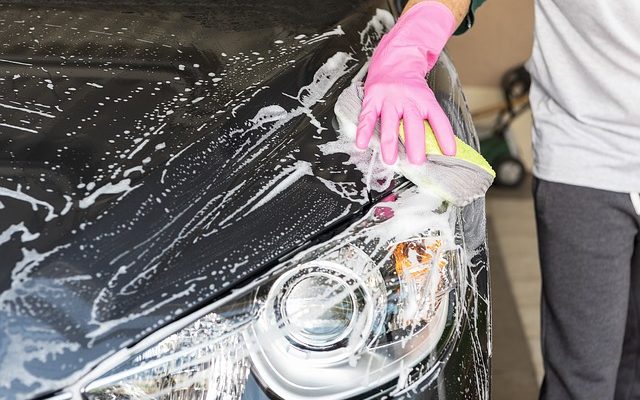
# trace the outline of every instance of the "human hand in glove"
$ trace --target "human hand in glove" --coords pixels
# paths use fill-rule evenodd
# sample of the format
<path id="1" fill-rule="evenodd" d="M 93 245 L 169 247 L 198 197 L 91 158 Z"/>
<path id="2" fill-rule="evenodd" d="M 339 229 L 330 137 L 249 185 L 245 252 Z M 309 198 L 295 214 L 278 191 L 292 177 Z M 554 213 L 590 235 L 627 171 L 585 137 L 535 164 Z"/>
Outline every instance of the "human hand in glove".
<path id="1" fill-rule="evenodd" d="M 364 98 L 357 131 L 356 144 L 359 148 L 365 148 L 369 145 L 377 120 L 381 120 L 381 135 L 380 140 L 382 157 L 385 163 L 392 164 L 397 160 L 399 123 L 402 118 L 404 127 L 406 155 L 411 163 L 421 164 L 426 160 L 425 149 L 425 134 L 424 119 L 429 121 L 443 154 L 448 155 L 456 155 L 456 144 L 450 121 L 438 103 L 433 92 L 426 83 L 426 75 L 432 69 L 445 45 L 457 26 L 458 22 L 449 7 L 438 1 L 422 1 L 406 9 L 393 28 L 382 38 L 371 59 L 364 88 Z M 465 3 L 468 10 L 469 1 L 462 0 L 458 3 Z"/>

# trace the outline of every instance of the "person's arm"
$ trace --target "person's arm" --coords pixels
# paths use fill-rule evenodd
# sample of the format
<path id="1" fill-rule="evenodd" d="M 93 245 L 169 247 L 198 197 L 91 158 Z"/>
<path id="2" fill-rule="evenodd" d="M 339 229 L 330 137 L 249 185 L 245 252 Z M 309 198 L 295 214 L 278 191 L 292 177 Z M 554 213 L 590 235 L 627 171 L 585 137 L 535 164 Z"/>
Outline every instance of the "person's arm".
<path id="1" fill-rule="evenodd" d="M 483 4 L 485 0 L 435 0 L 447 6 L 452 12 L 455 18 L 458 27 L 454 34 L 457 35 L 464 33 L 470 28 L 474 21 L 475 12 L 478 7 Z M 402 15 L 413 6 L 424 0 L 409 0 L 402 12 Z"/>
<path id="2" fill-rule="evenodd" d="M 471 4 L 471 0 L 434 0 L 443 4 L 449 8 L 454 16 L 456 21 L 457 26 L 459 26 L 468 14 L 470 10 Z M 403 10 L 402 14 L 404 14 L 412 7 L 421 2 L 426 0 L 409 0 Z"/>

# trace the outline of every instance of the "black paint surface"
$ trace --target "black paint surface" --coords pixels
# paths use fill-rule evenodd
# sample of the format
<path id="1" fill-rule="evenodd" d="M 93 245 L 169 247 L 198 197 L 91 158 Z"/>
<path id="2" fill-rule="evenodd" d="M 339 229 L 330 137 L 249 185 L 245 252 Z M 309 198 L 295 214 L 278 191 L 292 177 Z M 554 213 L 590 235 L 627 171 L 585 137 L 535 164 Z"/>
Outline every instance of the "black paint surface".
<path id="1" fill-rule="evenodd" d="M 362 172 L 345 163 L 346 154 L 322 154 L 317 146 L 337 139 L 332 125 L 334 101 L 364 63 L 370 50 L 362 47 L 360 34 L 378 7 L 388 7 L 385 1 L 243 1 L 199 2 L 175 1 L 112 1 L 90 2 L 54 1 L 41 5 L 4 1 L 0 6 L 0 203 L 0 375 L 0 398 L 28 398 L 61 389 L 113 352 L 222 295 L 340 222 L 360 214 L 381 193 L 365 191 Z M 300 89 L 312 83 L 315 72 L 338 52 L 349 53 L 346 72 L 304 113 L 297 113 L 308 94 Z M 255 119 L 259 110 L 275 104 L 294 117 L 263 122 Z M 476 143 L 468 119 L 455 119 L 456 130 L 465 140 Z M 469 219 L 479 221 L 484 228 L 484 207 L 475 207 Z M 446 102 L 450 88 L 444 87 L 442 103 L 453 113 L 467 113 Z M 345 33 L 314 39 L 314 35 L 333 31 L 338 24 Z M 297 173 L 310 166 L 310 173 Z"/>

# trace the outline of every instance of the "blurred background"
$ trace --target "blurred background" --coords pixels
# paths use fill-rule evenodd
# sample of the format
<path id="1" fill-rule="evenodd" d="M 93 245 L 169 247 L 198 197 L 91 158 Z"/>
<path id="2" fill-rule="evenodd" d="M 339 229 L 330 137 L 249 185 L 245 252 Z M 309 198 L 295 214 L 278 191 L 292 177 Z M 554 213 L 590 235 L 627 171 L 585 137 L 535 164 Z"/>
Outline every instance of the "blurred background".
<path id="1" fill-rule="evenodd" d="M 493 399 L 535 399 L 543 371 L 540 353 L 539 299 L 540 283 L 535 223 L 531 193 L 531 169 L 532 163 L 531 140 L 531 114 L 527 106 L 526 85 L 527 76 L 514 69 L 526 62 L 531 52 L 534 11 L 533 0 L 489 0 L 478 10 L 474 27 L 467 33 L 450 40 L 447 49 L 457 68 L 480 136 L 484 154 L 493 164 L 504 185 L 492 187 L 488 195 L 487 208 L 491 256 L 493 308 Z"/>

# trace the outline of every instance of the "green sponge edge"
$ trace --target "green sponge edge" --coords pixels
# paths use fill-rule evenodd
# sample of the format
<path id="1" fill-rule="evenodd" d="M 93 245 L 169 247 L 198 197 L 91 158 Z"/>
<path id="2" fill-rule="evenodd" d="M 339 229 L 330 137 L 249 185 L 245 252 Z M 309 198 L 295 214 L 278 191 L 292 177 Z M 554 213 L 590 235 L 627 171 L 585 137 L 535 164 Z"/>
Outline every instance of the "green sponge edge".
<path id="1" fill-rule="evenodd" d="M 493 169 L 483 156 L 470 146 L 456 136 L 456 145 L 457 149 L 455 158 L 463 160 L 475 165 L 481 168 L 495 178 L 496 175 Z M 443 155 L 438 143 L 435 135 L 429 123 L 425 120 L 425 148 L 427 156 L 430 155 Z M 399 136 L 404 144 L 405 138 L 403 123 L 401 120 L 399 131 Z"/>

